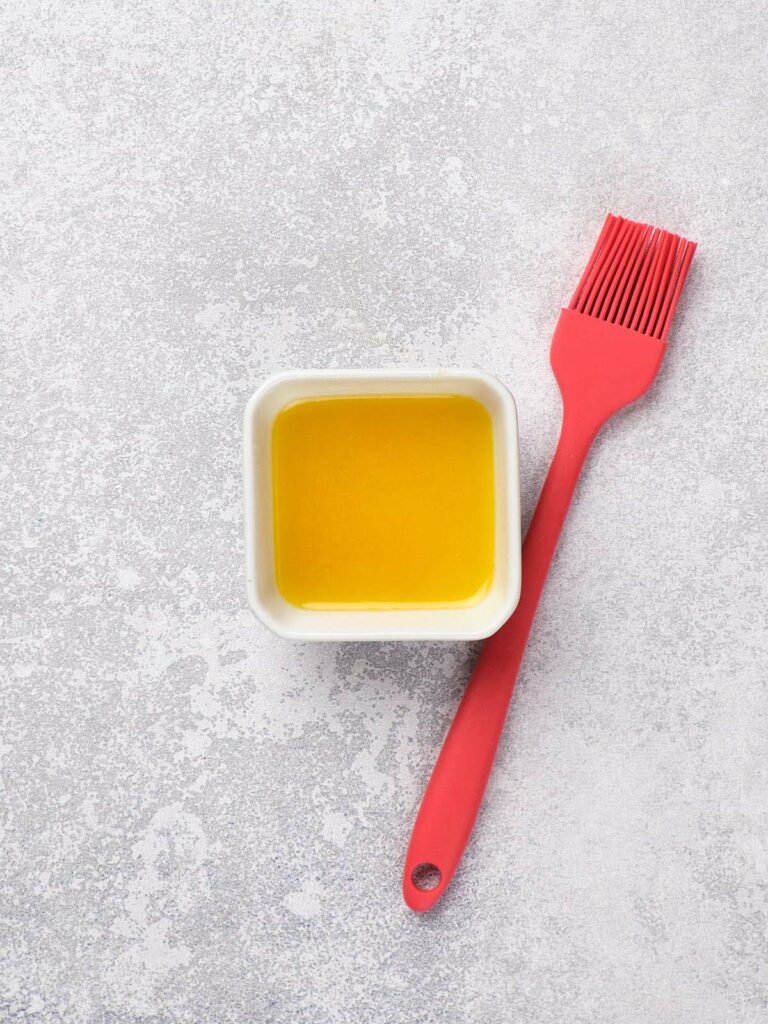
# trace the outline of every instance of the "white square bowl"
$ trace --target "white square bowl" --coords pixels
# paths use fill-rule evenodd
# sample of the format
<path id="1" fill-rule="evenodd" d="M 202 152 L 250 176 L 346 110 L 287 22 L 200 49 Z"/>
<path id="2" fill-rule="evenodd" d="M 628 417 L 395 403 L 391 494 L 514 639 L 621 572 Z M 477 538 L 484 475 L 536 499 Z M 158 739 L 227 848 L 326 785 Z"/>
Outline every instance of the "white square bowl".
<path id="1" fill-rule="evenodd" d="M 496 631 L 514 611 L 520 595 L 521 573 L 518 430 L 515 403 L 510 393 L 498 379 L 478 370 L 350 370 L 346 371 L 292 371 L 273 376 L 249 399 L 244 416 L 244 478 L 246 574 L 249 605 L 257 617 L 274 632 L 286 638 L 305 640 L 471 640 L 487 637 Z M 274 565 L 272 475 L 272 428 L 276 415 L 287 405 L 301 399 L 331 396 L 378 394 L 456 394 L 470 396 L 480 401 L 490 413 L 493 429 L 495 480 L 495 564 L 493 580 L 486 597 L 472 606 L 438 609 L 372 610 L 309 610 L 289 604 L 277 590 Z"/>

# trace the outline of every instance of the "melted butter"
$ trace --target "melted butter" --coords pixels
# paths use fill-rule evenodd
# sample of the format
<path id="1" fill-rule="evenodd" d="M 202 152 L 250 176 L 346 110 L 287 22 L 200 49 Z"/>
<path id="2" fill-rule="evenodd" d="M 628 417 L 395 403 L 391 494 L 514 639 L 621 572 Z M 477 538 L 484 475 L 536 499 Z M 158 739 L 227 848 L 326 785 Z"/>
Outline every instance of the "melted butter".
<path id="1" fill-rule="evenodd" d="M 488 591 L 494 571 L 495 504 L 492 422 L 486 408 L 472 397 L 455 395 L 374 396 L 303 399 L 283 408 L 274 421 L 272 443 L 273 500 L 276 584 L 289 603 L 307 609 L 404 609 L 464 606 L 478 602 Z"/>

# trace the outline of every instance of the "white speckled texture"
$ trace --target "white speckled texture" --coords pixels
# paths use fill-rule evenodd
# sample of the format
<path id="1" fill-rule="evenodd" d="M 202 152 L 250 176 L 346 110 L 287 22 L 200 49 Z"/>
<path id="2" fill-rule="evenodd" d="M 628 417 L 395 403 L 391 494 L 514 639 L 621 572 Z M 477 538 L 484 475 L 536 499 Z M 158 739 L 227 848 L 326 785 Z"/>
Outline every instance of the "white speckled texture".
<path id="1" fill-rule="evenodd" d="M 2 486 L 2 787 L 0 1020 L 55 1024 L 763 1024 L 768 1018 L 768 832 L 767 445 L 768 20 L 762 0 L 608 2 L 402 0 L 258 3 L 251 0 L 8 0 L 1 6 Z M 647 399 L 608 425 L 592 454 L 543 600 L 491 787 L 461 874 L 436 913 L 415 918 L 400 901 L 400 867 L 416 804 L 475 653 L 464 645 L 298 645 L 271 637 L 247 611 L 242 565 L 239 423 L 245 400 L 266 374 L 287 367 L 465 364 L 488 368 L 512 386 L 520 408 L 524 513 L 527 520 L 556 438 L 560 403 L 547 363 L 549 338 L 608 209 L 687 233 L 701 244 L 659 382 Z"/>

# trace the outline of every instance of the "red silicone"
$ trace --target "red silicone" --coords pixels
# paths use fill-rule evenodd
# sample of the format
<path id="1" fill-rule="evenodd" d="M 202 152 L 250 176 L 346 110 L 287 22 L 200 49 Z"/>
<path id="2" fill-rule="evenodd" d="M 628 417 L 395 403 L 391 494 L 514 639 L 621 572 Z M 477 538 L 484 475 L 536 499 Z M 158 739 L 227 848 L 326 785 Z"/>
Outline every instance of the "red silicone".
<path id="1" fill-rule="evenodd" d="M 668 332 L 696 248 L 695 244 L 677 235 L 609 214 L 567 310 L 562 311 L 553 341 L 550 358 L 563 397 L 563 421 L 559 443 L 523 546 L 521 600 L 511 620 L 485 645 L 431 777 L 417 817 L 406 859 L 403 889 L 406 902 L 413 910 L 426 911 L 438 901 L 456 871 L 479 809 L 538 602 L 584 459 L 600 427 L 614 412 L 641 396 L 652 382 L 662 358 Z M 435 888 L 426 888 L 426 879 L 440 879 Z M 415 871 L 421 885 L 413 883 Z"/>
<path id="2" fill-rule="evenodd" d="M 486 642 L 443 746 L 421 803 L 406 858 L 403 887 L 405 902 L 415 911 L 427 911 L 437 902 L 450 883 L 463 854 L 482 799 L 538 602 L 584 459 L 600 427 L 616 411 L 643 394 L 653 381 L 665 349 L 665 341 L 573 309 L 563 309 L 552 342 L 551 361 L 563 398 L 563 422 L 559 442 L 523 545 L 521 598 L 515 613 L 503 628 Z M 422 864 L 437 867 L 441 881 L 429 891 L 415 886 L 412 875 Z"/>

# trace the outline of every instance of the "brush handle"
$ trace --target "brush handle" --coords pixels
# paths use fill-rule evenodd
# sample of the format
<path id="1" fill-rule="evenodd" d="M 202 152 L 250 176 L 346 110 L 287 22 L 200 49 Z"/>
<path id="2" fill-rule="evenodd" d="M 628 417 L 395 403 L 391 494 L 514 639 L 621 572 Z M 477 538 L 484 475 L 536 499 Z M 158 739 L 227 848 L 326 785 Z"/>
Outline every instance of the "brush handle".
<path id="1" fill-rule="evenodd" d="M 600 424 L 569 415 L 566 407 L 560 439 L 524 542 L 522 553 L 522 585 L 520 601 L 511 619 L 494 635 L 486 641 L 432 773 L 416 819 L 406 859 L 403 886 L 405 902 L 415 911 L 427 911 L 437 902 L 449 884 L 459 864 L 479 810 L 535 613 L 557 543 L 584 461 Z M 420 867 L 426 877 L 439 878 L 437 886 L 427 890 L 414 884 L 413 871 Z"/>

